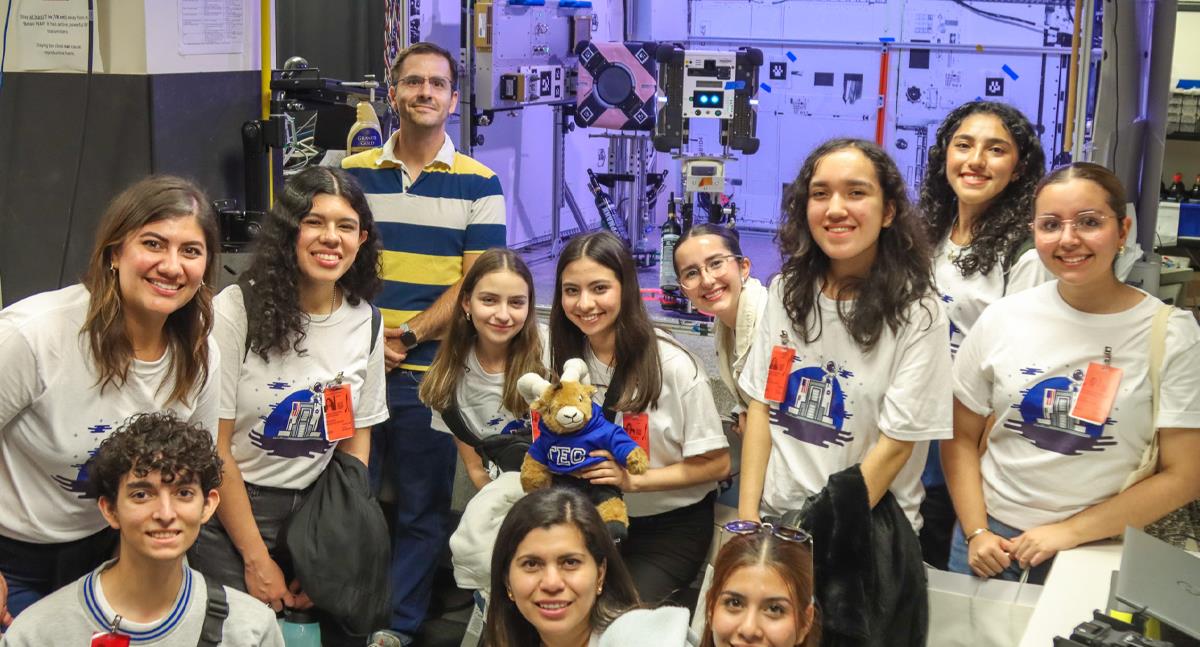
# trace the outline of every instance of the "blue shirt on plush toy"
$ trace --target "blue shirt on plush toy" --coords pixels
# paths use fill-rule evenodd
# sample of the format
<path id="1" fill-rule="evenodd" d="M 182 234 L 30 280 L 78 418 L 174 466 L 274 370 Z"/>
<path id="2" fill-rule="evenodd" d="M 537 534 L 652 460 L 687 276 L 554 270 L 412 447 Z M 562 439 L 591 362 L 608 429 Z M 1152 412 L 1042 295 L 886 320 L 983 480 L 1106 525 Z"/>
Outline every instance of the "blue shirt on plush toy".
<path id="1" fill-rule="evenodd" d="M 599 404 L 592 402 L 592 417 L 582 429 L 566 435 L 557 435 L 546 426 L 544 421 L 539 421 L 539 435 L 528 450 L 530 456 L 556 474 L 566 474 L 595 465 L 603 461 L 603 457 L 588 455 L 595 450 L 608 450 L 620 465 L 626 466 L 628 455 L 638 446 L 622 427 L 606 419 Z"/>

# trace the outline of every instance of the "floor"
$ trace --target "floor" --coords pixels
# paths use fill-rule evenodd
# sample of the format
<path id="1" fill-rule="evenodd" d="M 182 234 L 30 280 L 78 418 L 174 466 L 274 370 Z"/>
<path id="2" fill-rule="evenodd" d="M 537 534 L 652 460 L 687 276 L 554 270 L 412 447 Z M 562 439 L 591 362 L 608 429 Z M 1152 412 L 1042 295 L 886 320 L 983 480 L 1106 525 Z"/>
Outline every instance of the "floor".
<path id="1" fill-rule="evenodd" d="M 457 588 L 446 555 L 436 575 L 434 597 L 429 617 L 415 643 L 415 647 L 456 647 L 461 644 L 471 612 L 471 593 Z M 662 307 L 647 294 L 646 304 L 655 323 L 667 329 L 705 363 L 720 409 L 722 400 L 732 400 L 717 376 L 711 336 L 711 326 L 702 319 L 685 318 Z M 530 266 L 535 285 L 535 300 L 544 319 L 552 302 L 555 283 L 556 259 L 550 256 L 548 244 L 522 251 Z M 752 275 L 765 283 L 779 270 L 780 260 L 773 234 L 745 232 L 741 239 L 743 251 L 752 261 Z M 454 508 L 459 511 L 475 490 L 461 469 L 457 479 Z M 639 269 L 639 282 L 644 292 L 658 287 L 658 265 Z M 656 232 L 649 243 L 657 248 L 658 240 Z"/>

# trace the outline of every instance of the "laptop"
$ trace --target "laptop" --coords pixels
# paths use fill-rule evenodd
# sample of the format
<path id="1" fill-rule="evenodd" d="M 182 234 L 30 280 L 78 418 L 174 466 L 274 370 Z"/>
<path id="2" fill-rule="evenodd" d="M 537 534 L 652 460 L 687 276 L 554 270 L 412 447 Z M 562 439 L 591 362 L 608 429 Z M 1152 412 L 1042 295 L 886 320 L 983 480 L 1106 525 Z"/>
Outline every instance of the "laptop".
<path id="1" fill-rule="evenodd" d="M 1126 527 L 1121 565 L 1116 577 L 1116 599 L 1196 639 L 1200 639 L 1200 558 L 1131 527 Z"/>

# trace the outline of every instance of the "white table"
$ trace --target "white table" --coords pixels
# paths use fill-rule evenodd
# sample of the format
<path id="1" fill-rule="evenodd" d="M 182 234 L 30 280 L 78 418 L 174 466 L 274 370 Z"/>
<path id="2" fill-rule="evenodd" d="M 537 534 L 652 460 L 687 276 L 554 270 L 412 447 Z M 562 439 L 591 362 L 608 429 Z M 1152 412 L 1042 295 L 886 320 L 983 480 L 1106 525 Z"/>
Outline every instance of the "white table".
<path id="1" fill-rule="evenodd" d="M 1091 620 L 1093 610 L 1106 611 L 1113 571 L 1120 570 L 1122 543 L 1114 541 L 1105 541 L 1062 552 L 1058 554 L 1045 583 L 1044 588 L 1020 643 L 1020 647 L 1049 647 L 1055 636 L 1067 637 L 1078 624 Z"/>

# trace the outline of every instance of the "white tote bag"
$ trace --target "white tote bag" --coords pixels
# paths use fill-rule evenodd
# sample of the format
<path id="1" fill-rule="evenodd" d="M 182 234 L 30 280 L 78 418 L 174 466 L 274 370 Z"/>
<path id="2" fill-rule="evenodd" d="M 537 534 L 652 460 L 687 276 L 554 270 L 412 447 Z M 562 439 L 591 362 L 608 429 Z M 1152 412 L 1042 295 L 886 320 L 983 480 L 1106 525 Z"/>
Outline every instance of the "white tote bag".
<path id="1" fill-rule="evenodd" d="M 995 579 L 986 579 L 934 569 L 927 566 L 929 605 L 929 618 L 928 647 L 1013 647 L 1019 643 L 1042 591 L 1043 586 Z"/>

